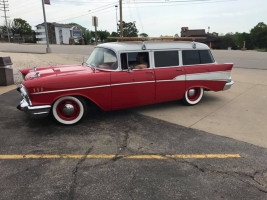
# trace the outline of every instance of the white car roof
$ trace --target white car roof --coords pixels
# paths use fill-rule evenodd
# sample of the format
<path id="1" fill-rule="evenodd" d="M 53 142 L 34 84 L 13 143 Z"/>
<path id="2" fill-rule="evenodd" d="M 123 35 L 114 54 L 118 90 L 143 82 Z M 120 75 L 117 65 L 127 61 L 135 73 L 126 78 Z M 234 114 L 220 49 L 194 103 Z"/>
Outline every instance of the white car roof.
<path id="1" fill-rule="evenodd" d="M 190 50 L 194 49 L 193 46 L 195 44 L 196 49 L 202 49 L 209 50 L 209 47 L 205 44 L 196 42 L 178 41 L 145 41 L 146 49 L 147 50 L 158 50 L 177 49 L 183 49 Z M 126 51 L 137 51 L 142 50 L 142 41 L 130 41 L 126 42 L 113 42 L 101 44 L 96 47 L 99 47 L 108 48 L 113 50 L 117 52 Z"/>

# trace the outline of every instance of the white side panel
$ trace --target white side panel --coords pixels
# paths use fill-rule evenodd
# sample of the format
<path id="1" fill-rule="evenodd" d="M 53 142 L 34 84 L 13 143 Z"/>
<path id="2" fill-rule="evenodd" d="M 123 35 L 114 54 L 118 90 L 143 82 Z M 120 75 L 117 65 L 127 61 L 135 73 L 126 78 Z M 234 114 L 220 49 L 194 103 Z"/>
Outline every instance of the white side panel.
<path id="1" fill-rule="evenodd" d="M 231 71 L 218 71 L 214 72 L 201 73 L 191 74 L 187 74 L 186 76 L 186 80 L 210 80 L 217 81 L 215 80 L 220 81 L 227 81 L 230 77 L 230 75 Z"/>

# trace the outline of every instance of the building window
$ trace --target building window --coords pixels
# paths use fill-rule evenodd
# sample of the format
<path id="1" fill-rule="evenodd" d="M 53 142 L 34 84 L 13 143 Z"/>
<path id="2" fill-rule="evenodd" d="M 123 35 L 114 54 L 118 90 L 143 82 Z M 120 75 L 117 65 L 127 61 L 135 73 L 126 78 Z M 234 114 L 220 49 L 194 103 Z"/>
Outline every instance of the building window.
<path id="1" fill-rule="evenodd" d="M 179 64 L 179 62 L 178 51 L 158 51 L 154 52 L 155 67 L 163 67 L 178 66 Z"/>

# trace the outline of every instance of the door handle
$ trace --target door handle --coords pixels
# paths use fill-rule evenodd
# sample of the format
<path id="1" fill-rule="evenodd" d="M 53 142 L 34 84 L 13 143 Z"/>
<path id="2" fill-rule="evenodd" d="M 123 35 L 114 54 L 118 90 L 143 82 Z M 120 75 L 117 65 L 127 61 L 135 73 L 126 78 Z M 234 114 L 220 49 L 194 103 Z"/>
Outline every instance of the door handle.
<path id="1" fill-rule="evenodd" d="M 176 71 L 184 71 L 184 69 L 180 68 L 182 69 L 176 69 Z"/>
<path id="2" fill-rule="evenodd" d="M 154 74 L 154 72 L 150 71 L 149 72 L 145 72 L 147 73 Z"/>

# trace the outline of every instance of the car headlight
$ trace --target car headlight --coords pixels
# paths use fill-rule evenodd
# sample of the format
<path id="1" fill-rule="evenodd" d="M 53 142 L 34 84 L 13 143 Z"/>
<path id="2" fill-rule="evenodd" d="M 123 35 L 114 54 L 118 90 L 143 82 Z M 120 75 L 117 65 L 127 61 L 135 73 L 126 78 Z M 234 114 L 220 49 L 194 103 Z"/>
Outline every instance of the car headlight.
<path id="1" fill-rule="evenodd" d="M 28 103 L 31 105 L 31 102 L 29 96 L 29 92 L 27 88 L 22 84 L 20 84 L 20 88 L 19 86 L 18 90 L 21 94 L 21 95 L 27 102 Z"/>

